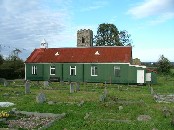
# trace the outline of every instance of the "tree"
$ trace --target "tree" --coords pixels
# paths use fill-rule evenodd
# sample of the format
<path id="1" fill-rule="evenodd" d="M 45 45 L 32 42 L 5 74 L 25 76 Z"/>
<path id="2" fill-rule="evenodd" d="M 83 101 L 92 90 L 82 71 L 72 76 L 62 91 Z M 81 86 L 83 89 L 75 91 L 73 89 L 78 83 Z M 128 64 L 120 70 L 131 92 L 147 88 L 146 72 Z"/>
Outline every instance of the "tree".
<path id="1" fill-rule="evenodd" d="M 170 73 L 170 70 L 172 66 L 170 62 L 167 58 L 164 57 L 164 55 L 161 55 L 157 63 L 157 69 L 159 73 L 164 74 L 166 75 Z"/>
<path id="2" fill-rule="evenodd" d="M 20 52 L 21 54 L 21 50 L 20 50 L 16 48 L 16 49 L 12 51 L 14 56 L 17 58 L 19 58 L 18 55 Z"/>
<path id="3" fill-rule="evenodd" d="M 127 32 L 129 31 L 124 30 L 122 32 L 121 30 L 119 34 L 120 42 L 125 46 L 131 46 L 132 44 L 132 40 L 130 39 L 131 35 Z"/>
<path id="4" fill-rule="evenodd" d="M 3 60 L 3 64 L 1 65 L 0 66 L 0 77 L 2 77 L 8 79 L 24 78 L 25 74 L 25 68 L 24 61 L 18 57 L 18 53 L 21 52 L 19 49 L 14 49 L 16 50 L 13 50 L 11 54 L 7 58 Z"/>
<path id="5" fill-rule="evenodd" d="M 0 53 L 0 65 L 4 63 L 3 62 L 4 60 L 2 55 Z"/>
<path id="6" fill-rule="evenodd" d="M 102 23 L 104 24 L 100 24 L 97 31 L 97 35 L 95 35 L 94 40 L 94 44 L 97 46 L 120 46 L 124 45 L 120 42 L 119 37 L 119 32 L 117 28 L 114 24 L 110 24 Z"/>

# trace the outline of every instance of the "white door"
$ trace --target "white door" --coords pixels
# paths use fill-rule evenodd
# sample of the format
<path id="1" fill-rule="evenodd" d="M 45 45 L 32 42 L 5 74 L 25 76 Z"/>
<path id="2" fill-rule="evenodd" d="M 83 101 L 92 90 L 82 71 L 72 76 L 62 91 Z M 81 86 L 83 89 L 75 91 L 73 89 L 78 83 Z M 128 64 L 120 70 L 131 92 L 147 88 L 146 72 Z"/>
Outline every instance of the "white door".
<path id="1" fill-rule="evenodd" d="M 151 73 L 146 73 L 146 81 L 151 81 Z"/>
<path id="2" fill-rule="evenodd" d="M 137 70 L 137 83 L 144 83 L 144 70 Z"/>

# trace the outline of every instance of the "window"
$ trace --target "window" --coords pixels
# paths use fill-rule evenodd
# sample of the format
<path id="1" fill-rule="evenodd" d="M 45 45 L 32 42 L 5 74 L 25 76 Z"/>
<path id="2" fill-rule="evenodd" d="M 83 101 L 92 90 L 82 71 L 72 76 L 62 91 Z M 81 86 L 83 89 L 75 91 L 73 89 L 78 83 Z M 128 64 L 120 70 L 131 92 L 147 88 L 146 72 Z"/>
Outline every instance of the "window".
<path id="1" fill-rule="evenodd" d="M 82 37 L 82 43 L 85 43 L 85 39 L 86 38 Z"/>
<path id="2" fill-rule="evenodd" d="M 76 66 L 70 66 L 70 74 L 71 76 L 75 76 L 76 74 Z"/>
<path id="3" fill-rule="evenodd" d="M 37 66 L 32 66 L 32 74 L 35 75 L 37 74 Z"/>
<path id="4" fill-rule="evenodd" d="M 118 66 L 114 66 L 114 73 L 115 77 L 120 77 L 120 67 Z"/>
<path id="5" fill-rule="evenodd" d="M 50 66 L 50 75 L 55 75 L 55 66 Z"/>
<path id="6" fill-rule="evenodd" d="M 91 66 L 91 76 L 98 76 L 97 66 Z"/>

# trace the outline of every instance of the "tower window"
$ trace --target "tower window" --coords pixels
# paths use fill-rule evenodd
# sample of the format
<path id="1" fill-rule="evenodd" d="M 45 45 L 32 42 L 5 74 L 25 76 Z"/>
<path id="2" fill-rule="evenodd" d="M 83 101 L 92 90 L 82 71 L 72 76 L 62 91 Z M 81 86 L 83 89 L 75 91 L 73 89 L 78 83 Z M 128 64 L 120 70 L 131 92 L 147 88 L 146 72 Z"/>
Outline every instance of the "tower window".
<path id="1" fill-rule="evenodd" d="M 82 37 L 82 43 L 85 43 L 85 39 L 86 38 Z"/>

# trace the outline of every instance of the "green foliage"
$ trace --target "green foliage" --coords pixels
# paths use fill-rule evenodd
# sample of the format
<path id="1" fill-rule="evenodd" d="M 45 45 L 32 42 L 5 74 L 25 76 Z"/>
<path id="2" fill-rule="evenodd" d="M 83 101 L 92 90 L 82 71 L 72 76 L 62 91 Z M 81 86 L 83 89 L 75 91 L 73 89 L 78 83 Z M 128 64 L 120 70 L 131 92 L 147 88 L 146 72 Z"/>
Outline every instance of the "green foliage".
<path id="1" fill-rule="evenodd" d="M 166 75 L 166 74 L 170 74 L 170 70 L 172 66 L 171 65 L 170 61 L 165 57 L 163 56 L 165 55 L 161 55 L 157 63 L 157 69 L 159 73 Z"/>
<path id="2" fill-rule="evenodd" d="M 119 37 L 119 32 L 117 28 L 114 24 L 110 24 L 102 23 L 104 24 L 100 24 L 97 31 L 97 35 L 95 35 L 94 40 L 94 44 L 97 46 L 120 46 L 124 45 L 120 42 Z"/>
<path id="3" fill-rule="evenodd" d="M 4 60 L 2 55 L 0 53 L 0 65 L 2 65 Z"/>
<path id="4" fill-rule="evenodd" d="M 10 55 L 9 57 L 4 60 L 3 59 L 3 64 L 0 65 L 0 78 L 11 79 L 24 78 L 25 74 L 25 68 L 24 61 L 16 56 L 14 55 Z"/>
<path id="5" fill-rule="evenodd" d="M 122 32 L 121 30 L 119 34 L 120 42 L 125 46 L 131 46 L 132 44 L 132 40 L 130 39 L 131 35 L 127 32 L 129 31 L 124 30 Z"/>
<path id="6" fill-rule="evenodd" d="M 25 74 L 25 72 L 24 68 L 22 68 L 15 70 L 11 68 L 3 68 L 5 69 L 0 69 L 0 76 L 1 78 L 10 79 L 19 79 L 24 78 Z"/>
<path id="7" fill-rule="evenodd" d="M 129 31 L 124 30 L 119 32 L 117 28 L 114 24 L 110 24 L 102 23 L 104 24 L 100 24 L 97 31 L 97 35 L 95 35 L 94 40 L 94 44 L 97 46 L 132 46 L 132 40 L 130 39 L 131 35 L 127 32 Z"/>

